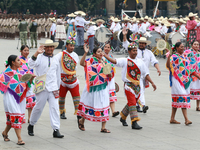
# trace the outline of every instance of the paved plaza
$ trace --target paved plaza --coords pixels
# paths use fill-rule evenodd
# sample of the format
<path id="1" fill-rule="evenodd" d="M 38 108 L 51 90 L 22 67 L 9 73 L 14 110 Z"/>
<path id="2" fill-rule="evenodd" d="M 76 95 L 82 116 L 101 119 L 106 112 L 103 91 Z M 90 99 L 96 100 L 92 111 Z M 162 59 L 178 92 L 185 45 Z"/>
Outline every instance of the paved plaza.
<path id="1" fill-rule="evenodd" d="M 120 116 L 114 117 L 116 118 L 111 117 L 106 126 L 111 132 L 110 134 L 100 133 L 101 123 L 95 123 L 86 120 L 85 125 L 86 132 L 80 131 L 78 128 L 76 116 L 74 115 L 74 108 L 71 95 L 68 92 L 66 99 L 66 111 L 67 120 L 61 120 L 61 125 L 60 132 L 66 136 L 62 139 L 55 139 L 52 135 L 53 131 L 50 125 L 50 121 L 48 103 L 47 103 L 39 120 L 34 127 L 35 136 L 31 137 L 28 135 L 27 130 L 28 123 L 23 124 L 22 131 L 22 139 L 27 143 L 23 146 L 17 146 L 17 138 L 13 128 L 9 133 L 10 142 L 5 142 L 0 138 L 0 150 L 6 149 L 11 150 L 17 149 L 18 150 L 108 150 L 175 150 L 195 150 L 199 149 L 200 129 L 200 112 L 196 111 L 196 101 L 191 101 L 191 107 L 188 111 L 188 117 L 194 123 L 189 126 L 185 126 L 184 122 L 184 118 L 180 109 L 177 110 L 176 120 L 182 123 L 179 125 L 175 125 L 169 124 L 171 112 L 171 99 L 169 81 L 169 74 L 165 66 L 166 59 L 158 58 L 162 74 L 159 78 L 155 68 L 150 67 L 150 75 L 157 87 L 157 89 L 154 93 L 152 87 L 146 89 L 146 103 L 149 107 L 147 114 L 140 113 L 139 116 L 142 120 L 138 123 L 144 128 L 138 131 L 131 129 L 130 117 L 127 118 L 128 127 L 123 127 L 119 120 Z M 3 71 L 5 67 L 4 62 L 8 57 L 9 55 L 14 54 L 20 55 L 19 48 L 17 51 L 17 40 L 6 40 L 0 39 L 0 71 Z M 116 110 L 121 111 L 127 101 L 124 95 L 123 87 L 123 83 L 121 79 L 121 68 L 116 68 L 116 74 L 115 81 L 120 85 L 120 90 L 117 94 L 118 101 L 116 103 Z M 1 99 L 0 106 L 0 133 L 3 131 L 6 125 L 6 119 L 3 104 L 3 96 L 1 93 L 0 98 Z M 80 83 L 80 92 L 81 94 L 85 85 L 84 70 L 82 66 L 78 65 L 78 69 L 77 72 Z M 125 55 L 119 55 L 113 54 L 115 58 L 127 56 Z M 30 50 L 30 57 L 36 50 L 35 48 Z M 45 38 L 38 41 L 38 43 L 45 42 Z M 55 54 L 61 51 L 56 49 Z M 27 110 L 26 112 L 26 119 L 27 117 Z"/>

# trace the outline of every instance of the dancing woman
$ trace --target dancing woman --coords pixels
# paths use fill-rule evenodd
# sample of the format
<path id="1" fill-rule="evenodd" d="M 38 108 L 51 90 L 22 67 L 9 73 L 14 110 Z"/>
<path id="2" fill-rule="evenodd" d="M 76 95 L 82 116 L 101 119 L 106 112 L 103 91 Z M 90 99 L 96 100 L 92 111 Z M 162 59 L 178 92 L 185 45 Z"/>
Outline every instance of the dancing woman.
<path id="1" fill-rule="evenodd" d="M 20 60 L 22 63 L 20 67 L 26 72 L 33 74 L 33 69 L 31 69 L 28 67 L 28 63 L 29 47 L 26 45 L 22 45 L 20 49 L 21 55 L 20 57 L 19 55 Z M 35 86 L 31 85 L 31 88 L 27 91 L 26 98 L 26 108 L 28 111 L 28 124 L 29 122 L 32 110 L 36 103 L 35 99 L 36 101 L 35 94 L 33 92 L 33 87 Z"/>
<path id="2" fill-rule="evenodd" d="M 198 41 L 194 41 L 193 43 L 192 41 L 192 45 L 191 49 L 185 51 L 184 53 L 189 60 L 190 60 L 190 65 L 192 66 L 192 70 L 193 68 L 199 76 L 200 74 L 200 53 L 198 52 L 199 48 L 199 43 Z M 200 111 L 199 105 L 200 101 L 200 80 L 198 80 L 198 78 L 194 76 L 191 76 L 192 80 L 190 90 L 190 96 L 191 100 L 196 100 L 196 111 Z"/>
<path id="3" fill-rule="evenodd" d="M 175 54 L 174 54 L 170 57 L 169 55 L 168 57 L 166 65 L 170 72 L 170 84 L 171 88 L 172 104 L 172 110 L 170 123 L 173 124 L 180 124 L 180 122 L 176 121 L 175 118 L 177 108 L 181 108 L 182 110 L 183 115 L 185 119 L 185 125 L 187 125 L 192 124 L 191 120 L 190 122 L 187 116 L 187 108 L 190 108 L 190 86 L 191 80 L 190 75 L 192 75 L 200 79 L 199 75 L 197 75 L 197 74 L 191 67 L 189 59 L 184 55 L 184 46 L 181 42 L 177 42 L 175 45 L 174 50 L 175 48 Z M 169 52 L 168 48 L 167 51 Z"/>
<path id="4" fill-rule="evenodd" d="M 112 117 L 117 117 L 115 116 L 119 115 L 119 111 L 115 111 L 115 103 L 117 100 L 117 98 L 115 88 L 115 78 L 114 78 L 116 71 L 115 73 L 115 68 L 113 64 L 104 57 L 106 60 L 106 62 L 111 63 L 112 67 L 112 73 L 108 78 L 109 96 L 110 102 L 110 106 L 112 113 Z M 114 57 L 108 53 L 111 51 L 111 46 L 110 44 L 106 44 L 104 47 L 104 53 L 108 56 L 112 58 Z"/>
<path id="5" fill-rule="evenodd" d="M 26 94 L 29 89 L 31 86 L 30 84 L 35 76 L 34 74 L 31 79 L 31 80 L 26 83 L 25 82 L 21 82 L 20 79 L 26 72 L 21 68 L 20 67 L 21 63 L 19 58 L 15 55 L 10 55 L 7 62 L 6 69 L 1 73 L 0 78 L 0 90 L 4 95 L 3 99 L 4 103 L 4 107 L 7 121 L 6 122 L 6 127 L 2 134 L 4 141 L 11 141 L 8 137 L 8 133 L 12 127 L 13 129 L 14 127 L 18 140 L 17 144 L 19 145 L 23 145 L 26 143 L 22 140 L 21 136 L 21 132 L 22 124 L 25 123 L 25 118 L 26 98 Z"/>
<path id="6" fill-rule="evenodd" d="M 86 47 L 85 43 L 84 48 L 85 52 L 80 62 L 80 65 L 84 67 L 86 79 L 86 84 L 82 94 L 81 97 L 80 101 L 77 115 L 82 117 L 83 118 L 79 120 L 79 129 L 83 131 L 85 131 L 84 123 L 85 119 L 95 122 L 102 122 L 102 127 L 100 132 L 106 133 L 110 133 L 110 131 L 109 130 L 105 128 L 106 124 L 106 123 L 109 119 L 109 108 L 110 110 L 109 102 L 110 104 L 109 97 L 109 90 L 107 81 L 107 77 L 103 72 L 103 68 L 102 59 L 103 55 L 102 50 L 101 48 L 94 48 L 93 53 L 93 57 L 86 59 L 86 56 L 89 50 L 90 49 Z"/>

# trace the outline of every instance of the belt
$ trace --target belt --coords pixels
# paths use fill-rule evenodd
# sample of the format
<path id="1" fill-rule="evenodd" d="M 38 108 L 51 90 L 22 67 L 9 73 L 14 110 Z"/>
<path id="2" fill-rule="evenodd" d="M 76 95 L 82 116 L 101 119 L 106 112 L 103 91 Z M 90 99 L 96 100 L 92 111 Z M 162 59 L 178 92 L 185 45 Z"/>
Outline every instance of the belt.
<path id="1" fill-rule="evenodd" d="M 73 26 L 71 23 L 69 26 Z"/>
<path id="2" fill-rule="evenodd" d="M 88 38 L 94 37 L 94 35 L 89 35 Z"/>
<path id="3" fill-rule="evenodd" d="M 82 26 L 75 26 L 78 28 L 85 28 Z"/>

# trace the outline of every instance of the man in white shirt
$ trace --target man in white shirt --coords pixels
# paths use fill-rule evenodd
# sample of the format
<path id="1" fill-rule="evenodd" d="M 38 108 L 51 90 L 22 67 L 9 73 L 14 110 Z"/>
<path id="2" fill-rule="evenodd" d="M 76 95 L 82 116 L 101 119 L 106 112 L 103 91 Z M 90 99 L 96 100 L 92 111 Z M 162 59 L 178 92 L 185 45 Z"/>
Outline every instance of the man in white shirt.
<path id="1" fill-rule="evenodd" d="M 149 68 L 150 64 L 150 63 L 156 68 L 159 75 L 160 77 L 161 73 L 160 68 L 159 69 L 158 61 L 155 57 L 153 53 L 149 50 L 145 48 L 146 46 L 150 44 L 150 41 L 147 41 L 145 37 L 141 37 L 138 41 L 139 42 L 139 46 L 137 56 L 137 58 L 139 58 L 143 60 L 147 68 Z M 145 106 L 145 96 L 144 98 L 145 87 L 147 88 L 149 86 L 147 81 L 143 78 L 140 79 L 141 93 L 140 99 L 142 106 L 143 104 L 143 108 L 142 112 L 146 113 L 149 107 L 147 106 Z M 127 39 L 126 37 L 127 33 L 127 31 L 125 32 L 124 30 L 123 41 L 123 46 L 127 51 L 128 49 L 128 45 L 130 44 Z M 138 104 L 137 108 L 138 112 L 141 112 L 140 107 Z"/>
<path id="2" fill-rule="evenodd" d="M 186 24 L 185 26 L 186 22 L 181 18 L 179 21 L 180 29 L 179 27 L 179 32 L 184 33 L 182 34 L 187 35 L 188 30 L 186 28 Z"/>
<path id="3" fill-rule="evenodd" d="M 117 67 L 121 67 L 122 69 L 122 79 L 124 83 L 125 94 L 127 99 L 127 103 L 123 109 L 120 114 L 121 115 L 120 122 L 121 122 L 123 126 L 128 126 L 127 122 L 126 121 L 128 115 L 130 114 L 130 116 L 132 124 L 132 129 L 136 129 L 138 130 L 143 128 L 136 123 L 141 119 L 138 116 L 136 105 L 138 100 L 140 97 L 140 78 L 142 78 L 148 80 L 152 85 L 154 89 L 155 90 L 156 90 L 156 86 L 151 79 L 149 75 L 149 71 L 148 69 L 142 60 L 136 57 L 137 55 L 137 45 L 133 43 L 130 43 L 128 46 L 128 51 L 129 55 L 128 58 L 123 58 L 113 59 L 108 56 L 104 55 L 111 63 L 116 64 Z M 123 29 L 123 35 L 125 35 L 126 30 L 124 31 Z"/>
<path id="4" fill-rule="evenodd" d="M 146 23 L 145 25 L 144 20 L 145 19 L 141 18 L 138 20 L 140 21 L 138 25 L 138 30 L 139 28 L 138 33 L 140 36 L 141 37 L 142 35 L 143 37 L 146 32 Z"/>
<path id="5" fill-rule="evenodd" d="M 136 19 L 132 19 L 132 25 L 130 29 L 133 33 L 134 34 L 138 33 L 138 24 L 136 22 L 137 20 Z"/>
<path id="6" fill-rule="evenodd" d="M 95 23 L 94 22 L 90 22 L 89 25 L 89 29 L 88 27 L 87 33 L 89 45 L 89 52 L 92 54 L 94 47 L 94 42 L 95 28 Z"/>
<path id="7" fill-rule="evenodd" d="M 66 95 L 68 91 L 71 93 L 74 105 L 75 110 L 74 115 L 77 115 L 78 107 L 80 99 L 79 86 L 79 80 L 78 80 L 76 75 L 77 65 L 79 63 L 79 59 L 78 55 L 74 52 L 75 39 L 76 40 L 74 36 L 72 37 L 70 36 L 67 41 L 66 44 L 66 50 L 57 54 L 56 57 L 58 57 L 59 62 L 61 70 L 61 82 L 59 92 L 59 102 L 60 118 L 63 119 L 67 119 L 65 115 L 66 111 L 65 106 L 65 101 Z M 77 116 L 77 119 L 81 118 Z"/>
<path id="8" fill-rule="evenodd" d="M 61 81 L 60 74 L 60 64 L 58 58 L 55 56 L 53 54 L 54 49 L 58 46 L 58 42 L 53 43 L 53 41 L 51 40 L 46 40 L 45 43 L 40 43 L 41 46 L 38 49 L 32 57 L 28 60 L 28 64 L 31 69 L 35 68 L 35 73 L 37 77 L 42 76 L 46 74 L 46 78 L 45 76 L 43 80 L 40 81 L 42 88 L 44 86 L 45 89 L 40 92 L 35 94 L 37 99 L 36 104 L 33 109 L 31 115 L 30 119 L 30 123 L 28 127 L 28 133 L 30 136 L 34 136 L 33 128 L 39 119 L 42 113 L 44 107 L 47 101 L 49 102 L 49 109 L 51 124 L 52 129 L 53 127 L 53 137 L 56 138 L 62 138 L 65 136 L 60 134 L 59 129 L 60 129 L 59 108 L 58 101 L 59 95 L 60 79 Z"/>
<path id="9" fill-rule="evenodd" d="M 165 23 L 163 20 L 161 23 L 161 28 L 160 33 L 163 38 L 166 34 L 168 30 L 166 26 L 164 25 Z"/>
<path id="10" fill-rule="evenodd" d="M 87 21 L 82 17 L 82 13 L 81 12 L 77 14 L 79 15 L 75 18 L 75 24 L 77 29 L 76 30 L 77 32 L 78 46 L 81 46 L 81 48 L 84 44 L 84 25 L 89 23 L 91 21 Z"/>

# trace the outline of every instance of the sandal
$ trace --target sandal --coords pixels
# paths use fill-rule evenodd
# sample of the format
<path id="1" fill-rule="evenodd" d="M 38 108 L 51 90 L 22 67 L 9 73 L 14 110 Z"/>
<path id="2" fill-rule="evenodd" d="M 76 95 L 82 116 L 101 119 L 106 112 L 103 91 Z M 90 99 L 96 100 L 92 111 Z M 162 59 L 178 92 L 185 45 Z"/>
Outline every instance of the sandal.
<path id="1" fill-rule="evenodd" d="M 78 121 L 78 126 L 81 131 L 85 131 L 84 125 L 80 123 L 80 118 Z"/>
<path id="2" fill-rule="evenodd" d="M 2 136 L 3 136 L 5 142 L 11 141 L 10 140 L 10 138 L 9 140 L 8 135 L 4 135 L 2 132 Z"/>
<path id="3" fill-rule="evenodd" d="M 112 114 L 112 117 L 115 117 L 119 115 L 119 111 L 115 112 Z"/>
<path id="4" fill-rule="evenodd" d="M 112 133 L 107 129 L 101 129 L 101 131 L 99 132 L 106 133 Z"/>
<path id="5" fill-rule="evenodd" d="M 175 120 L 170 120 L 170 124 L 181 124 L 181 123 Z"/>
<path id="6" fill-rule="evenodd" d="M 192 122 L 188 120 L 188 121 L 185 122 L 185 125 L 189 125 L 193 123 Z"/>
<path id="7" fill-rule="evenodd" d="M 23 141 L 18 141 L 17 145 L 25 145 L 25 142 Z"/>
<path id="8" fill-rule="evenodd" d="M 196 107 L 196 111 L 200 111 L 200 108 L 198 107 Z"/>

